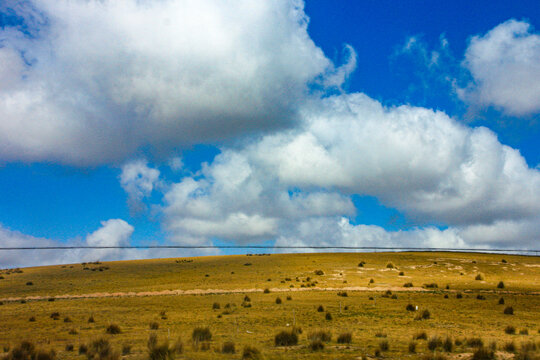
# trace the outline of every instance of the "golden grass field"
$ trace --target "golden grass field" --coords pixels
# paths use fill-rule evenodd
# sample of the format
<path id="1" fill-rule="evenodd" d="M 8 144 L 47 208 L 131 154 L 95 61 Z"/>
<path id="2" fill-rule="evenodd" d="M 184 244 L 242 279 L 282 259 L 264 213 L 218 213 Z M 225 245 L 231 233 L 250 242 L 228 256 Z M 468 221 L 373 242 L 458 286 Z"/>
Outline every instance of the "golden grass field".
<path id="1" fill-rule="evenodd" d="M 102 337 L 108 340 L 119 353 L 123 347 L 132 347 L 123 359 L 148 359 L 147 341 L 151 333 L 156 333 L 160 342 L 168 339 L 172 346 L 179 338 L 183 345 L 183 352 L 175 355 L 177 359 L 240 359 L 245 345 L 257 347 L 265 359 L 351 359 L 374 358 L 376 350 L 383 359 L 419 359 L 426 358 L 469 359 L 475 351 L 465 340 L 475 337 L 482 339 L 486 347 L 493 346 L 499 359 L 538 358 L 540 351 L 540 257 L 467 253 L 347 253 L 244 255 L 142 260 L 25 268 L 20 272 L 0 270 L 0 357 L 7 355 L 22 340 L 27 339 L 44 349 L 55 349 L 58 359 L 87 359 L 77 351 L 80 345 Z M 414 334 L 426 331 L 428 337 L 452 338 L 454 345 L 450 353 L 439 347 L 434 352 L 428 349 L 426 340 L 416 340 L 416 353 L 408 352 Z M 291 329 L 295 325 L 303 330 L 296 346 L 276 346 L 273 339 L 278 332 Z M 333 335 L 320 351 L 311 351 L 308 333 L 323 329 Z M 193 328 L 208 326 L 213 336 L 210 342 L 195 347 L 192 341 Z M 337 344 L 337 336 L 345 331 L 352 334 L 351 344 Z M 222 354 L 222 344 L 228 341 L 235 342 L 235 354 Z M 105 334 L 109 324 L 117 324 L 123 332 L 115 335 Z M 414 320 L 426 308 L 430 313 L 430 319 Z M 516 345 L 516 354 L 503 349 L 511 341 Z M 526 343 L 531 349 L 526 356 L 518 350 Z M 505 334 L 505 328 L 510 325 L 516 329 L 516 334 Z M 502 312 L 508 305 L 514 309 L 513 316 Z M 408 303 L 418 307 L 419 311 L 406 311 Z M 389 349 L 380 351 L 381 341 L 387 341 Z M 247 294 L 251 307 L 241 306 Z M 437 283 L 438 288 L 424 288 L 425 284 Z M 50 317 L 53 312 L 60 313 L 57 321 Z M 158 329 L 150 329 L 151 322 L 157 322 Z M 213 309 L 214 302 L 220 304 L 220 309 Z M 406 283 L 412 283 L 414 287 L 402 287 Z M 66 350 L 67 345 L 73 345 L 73 351 Z M 322 270 L 323 275 L 316 275 L 315 270 Z M 502 296 L 506 304 L 498 304 Z M 87 322 L 92 315 L 96 322 Z M 316 311 L 321 304 L 324 312 Z M 505 288 L 497 287 L 501 280 Z M 325 319 L 328 311 L 332 320 Z M 479 273 L 483 280 L 475 280 Z M 282 304 L 275 303 L 278 296 Z"/>

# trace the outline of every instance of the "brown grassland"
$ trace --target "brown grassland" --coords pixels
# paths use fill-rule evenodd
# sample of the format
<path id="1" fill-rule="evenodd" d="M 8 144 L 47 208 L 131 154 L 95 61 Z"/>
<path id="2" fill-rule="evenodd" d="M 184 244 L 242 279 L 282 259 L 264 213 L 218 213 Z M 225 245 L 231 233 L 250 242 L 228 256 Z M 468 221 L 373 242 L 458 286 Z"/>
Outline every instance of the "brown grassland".
<path id="1" fill-rule="evenodd" d="M 540 355 L 540 257 L 533 257 L 495 254 L 418 252 L 414 253 L 345 253 L 245 255 L 197 257 L 113 262 L 25 268 L 20 271 L 5 269 L 0 272 L 0 357 L 14 358 L 13 351 L 22 340 L 28 340 L 43 350 L 55 349 L 57 359 L 86 359 L 87 355 L 79 353 L 78 348 L 100 338 L 106 339 L 118 354 L 108 358 L 137 359 L 241 359 L 245 345 L 257 348 L 265 359 L 360 359 L 364 358 L 409 359 L 471 359 L 477 350 L 470 338 L 481 338 L 487 353 L 494 350 L 495 359 L 537 359 Z M 183 343 L 182 349 L 157 356 L 149 354 L 147 343 L 151 334 L 157 334 L 158 342 Z M 302 330 L 297 336 L 297 344 L 276 347 L 275 336 L 281 331 L 291 332 L 294 326 Z M 209 341 L 193 342 L 192 333 L 196 327 L 208 327 L 212 335 Z M 451 340 L 451 347 L 433 342 L 434 350 L 428 349 L 428 340 L 437 337 Z M 313 334 L 320 330 L 331 335 L 330 341 L 322 341 Z M 106 329 L 112 324 L 119 326 L 121 334 L 109 334 Z M 412 338 L 423 331 L 427 334 L 427 340 Z M 428 310 L 429 318 L 415 320 Z M 405 310 L 409 304 L 413 305 L 414 311 Z M 513 314 L 504 313 L 511 306 Z M 50 316 L 57 311 L 57 321 Z M 509 326 L 516 332 L 504 331 Z M 513 342 L 516 350 L 507 345 Z"/>

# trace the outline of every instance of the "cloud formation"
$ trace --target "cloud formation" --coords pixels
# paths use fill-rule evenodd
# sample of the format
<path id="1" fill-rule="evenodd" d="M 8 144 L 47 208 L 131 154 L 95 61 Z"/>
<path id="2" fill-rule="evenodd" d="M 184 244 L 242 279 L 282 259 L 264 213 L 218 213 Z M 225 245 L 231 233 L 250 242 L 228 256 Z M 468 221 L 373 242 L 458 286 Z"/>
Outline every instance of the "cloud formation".
<path id="1" fill-rule="evenodd" d="M 306 241 L 310 244 L 331 243 L 373 243 L 402 244 L 417 243 L 473 246 L 477 244 L 514 246 L 513 241 L 530 244 L 533 237 L 521 238 L 524 232 L 533 235 L 530 224 L 538 219 L 540 211 L 540 171 L 529 168 L 519 152 L 498 142 L 496 135 L 485 127 L 471 128 L 463 125 L 441 112 L 411 106 L 385 107 L 362 93 L 336 96 L 312 103 L 302 110 L 304 127 L 267 136 L 238 150 L 226 149 L 199 173 L 173 185 L 165 195 L 164 211 L 166 226 L 175 241 L 190 243 L 209 243 L 213 237 L 244 242 L 277 238 L 285 242 Z M 431 222 L 446 224 L 451 229 L 443 231 L 430 227 L 392 233 L 376 226 L 354 225 L 347 220 L 356 214 L 350 196 L 354 194 L 375 196 L 386 206 L 396 208 L 421 225 Z M 495 229 L 505 224 L 517 229 L 503 239 Z M 487 229 L 486 235 L 476 239 L 479 229 Z"/>
<path id="2" fill-rule="evenodd" d="M 479 106 L 493 106 L 510 115 L 519 116 L 534 114 L 540 112 L 540 35 L 532 30 L 532 26 L 524 21 L 508 20 L 494 28 L 482 36 L 473 36 L 466 51 L 463 64 L 470 72 L 474 80 L 467 88 L 458 90 L 458 95 L 466 101 Z"/>
<path id="3" fill-rule="evenodd" d="M 133 212 L 141 211 L 144 208 L 143 199 L 151 194 L 158 182 L 160 173 L 159 170 L 148 167 L 146 160 L 139 159 L 124 164 L 121 169 L 120 180 L 121 185 L 128 195 L 128 205 Z M 181 160 L 175 158 L 176 163 Z"/>
<path id="4" fill-rule="evenodd" d="M 309 84 L 331 79 L 329 86 L 339 86 L 354 66 L 354 52 L 350 49 L 351 63 L 336 69 L 309 37 L 302 1 L 203 1 L 174 0 L 166 1 L 30 0 L 22 2 L 9 0 L 0 10 L 18 17 L 19 21 L 0 30 L 0 119 L 0 161 L 48 161 L 79 165 L 94 165 L 123 160 L 141 149 L 157 153 L 183 146 L 232 138 L 236 136 L 278 129 L 295 124 L 298 107 L 309 91 Z"/>

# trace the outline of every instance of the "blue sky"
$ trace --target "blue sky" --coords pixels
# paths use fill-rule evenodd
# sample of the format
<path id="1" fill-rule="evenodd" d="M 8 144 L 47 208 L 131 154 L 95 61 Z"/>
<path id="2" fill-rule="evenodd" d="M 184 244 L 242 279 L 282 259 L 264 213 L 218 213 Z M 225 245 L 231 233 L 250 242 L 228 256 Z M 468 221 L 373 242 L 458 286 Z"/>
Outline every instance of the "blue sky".
<path id="1" fill-rule="evenodd" d="M 350 2 L 318 1 L 235 2 L 135 1 L 8 1 L 0 4 L 0 245 L 101 244 L 262 244 L 537 248 L 540 238 L 540 4 L 536 1 L 505 2 L 367 1 Z M 138 251 L 97 251 L 56 254 L 0 253 L 0 267 L 65 262 L 180 255 L 168 252 Z"/>

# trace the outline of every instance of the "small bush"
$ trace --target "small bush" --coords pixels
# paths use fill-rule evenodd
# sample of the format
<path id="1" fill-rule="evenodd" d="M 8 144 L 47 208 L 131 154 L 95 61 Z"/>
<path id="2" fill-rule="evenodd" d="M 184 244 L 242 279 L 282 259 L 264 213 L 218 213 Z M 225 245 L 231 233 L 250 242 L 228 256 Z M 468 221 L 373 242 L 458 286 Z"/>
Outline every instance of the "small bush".
<path id="1" fill-rule="evenodd" d="M 466 342 L 467 346 L 476 348 L 480 348 L 483 347 L 484 344 L 482 339 L 480 338 L 468 338 Z"/>
<path id="2" fill-rule="evenodd" d="M 375 332 L 375 337 L 382 338 L 386 338 L 387 336 L 387 334 L 386 333 L 378 332 L 376 334 Z"/>
<path id="3" fill-rule="evenodd" d="M 456 295 L 457 300 L 458 299 L 462 299 L 463 297 L 462 293 L 458 292 Z"/>
<path id="4" fill-rule="evenodd" d="M 263 359 L 261 352 L 256 348 L 251 346 L 245 346 L 243 349 L 242 356 L 242 360 L 259 360 Z"/>
<path id="5" fill-rule="evenodd" d="M 25 284 L 28 286 L 32 286 L 33 284 L 34 283 L 30 281 Z"/>
<path id="6" fill-rule="evenodd" d="M 524 352 L 528 352 L 535 351 L 537 350 L 537 346 L 535 342 L 531 341 L 520 344 L 522 345 L 521 346 L 521 351 Z"/>
<path id="7" fill-rule="evenodd" d="M 406 288 L 413 287 L 413 283 L 411 282 L 407 282 L 409 283 L 406 283 L 402 286 Z"/>
<path id="8" fill-rule="evenodd" d="M 193 330 L 192 335 L 192 341 L 197 342 L 210 341 L 212 337 L 212 333 L 208 327 L 197 327 Z"/>
<path id="9" fill-rule="evenodd" d="M 439 337 L 435 336 L 428 340 L 427 346 L 430 351 L 433 351 L 439 347 L 442 347 L 443 345 L 443 341 Z"/>
<path id="10" fill-rule="evenodd" d="M 81 356 L 82 355 L 87 353 L 88 349 L 87 345 L 83 344 L 81 344 L 80 346 L 79 344 L 78 352 Z"/>
<path id="11" fill-rule="evenodd" d="M 36 349 L 35 345 L 31 342 L 27 341 L 22 341 L 20 344 L 9 351 L 8 355 L 3 358 L 5 360 L 31 360 L 35 359 L 38 360 L 52 360 L 56 359 L 56 353 L 52 350 L 48 352 Z"/>
<path id="12" fill-rule="evenodd" d="M 308 346 L 311 351 L 319 351 L 323 350 L 325 346 L 323 342 L 320 340 L 316 339 L 311 341 L 310 342 Z"/>
<path id="13" fill-rule="evenodd" d="M 374 355 L 377 359 L 378 358 L 381 356 L 381 352 L 380 349 L 376 349 L 374 353 Z"/>
<path id="14" fill-rule="evenodd" d="M 74 345 L 72 344 L 66 344 L 65 349 L 65 350 L 70 352 L 74 350 Z"/>
<path id="15" fill-rule="evenodd" d="M 515 334 L 516 332 L 516 330 L 514 326 L 509 325 L 504 329 L 506 330 L 504 330 L 506 334 Z"/>
<path id="16" fill-rule="evenodd" d="M 477 274 L 475 278 L 475 280 L 484 280 L 484 276 L 483 278 L 482 274 Z"/>
<path id="17" fill-rule="evenodd" d="M 389 342 L 386 340 L 382 340 L 379 344 L 379 349 L 382 351 L 388 351 L 389 349 Z"/>
<path id="18" fill-rule="evenodd" d="M 342 297 L 346 297 L 348 296 L 347 292 L 338 292 L 337 295 Z"/>
<path id="19" fill-rule="evenodd" d="M 504 289 L 505 287 L 505 285 L 503 281 L 500 281 L 497 286 L 497 288 Z"/>
<path id="20" fill-rule="evenodd" d="M 388 262 L 390 263 L 387 263 L 386 268 L 390 268 L 391 269 L 395 268 L 394 264 L 392 262 Z"/>
<path id="21" fill-rule="evenodd" d="M 516 350 L 516 346 L 514 342 L 507 342 L 503 347 L 504 351 L 509 352 L 515 352 Z"/>
<path id="22" fill-rule="evenodd" d="M 374 283 L 374 279 L 372 277 L 369 282 L 370 284 Z"/>
<path id="23" fill-rule="evenodd" d="M 48 298 L 49 303 L 50 302 L 54 302 L 55 300 L 55 298 Z"/>
<path id="24" fill-rule="evenodd" d="M 450 298 L 449 297 L 448 294 L 445 294 L 444 297 L 446 299 Z"/>
<path id="25" fill-rule="evenodd" d="M 77 335 L 78 333 L 79 332 L 75 329 L 74 328 L 70 329 L 68 333 L 71 335 Z"/>
<path id="26" fill-rule="evenodd" d="M 158 330 L 159 328 L 159 323 L 155 322 L 151 322 L 149 325 L 149 328 L 152 330 Z"/>
<path id="27" fill-rule="evenodd" d="M 330 321 L 331 319 L 332 321 L 332 317 L 331 313 L 327 311 L 325 317 L 325 319 Z"/>
<path id="28" fill-rule="evenodd" d="M 417 346 L 416 342 L 412 341 L 411 341 L 408 346 L 408 349 L 409 353 L 416 353 L 416 344 Z"/>
<path id="29" fill-rule="evenodd" d="M 251 300 L 249 296 L 247 295 L 245 295 L 243 300 L 246 302 L 250 302 Z"/>
<path id="30" fill-rule="evenodd" d="M 425 331 L 421 331 L 423 332 L 416 333 L 413 337 L 414 340 L 427 340 L 427 333 Z"/>
<path id="31" fill-rule="evenodd" d="M 478 294 L 476 298 L 479 300 L 486 300 L 485 296 L 481 295 L 482 294 Z"/>
<path id="32" fill-rule="evenodd" d="M 504 298 L 501 297 L 498 302 L 499 305 L 501 305 L 505 304 L 505 302 Z"/>
<path id="33" fill-rule="evenodd" d="M 93 316 L 92 314 L 88 319 L 88 323 L 94 323 L 95 321 L 94 317 Z"/>
<path id="34" fill-rule="evenodd" d="M 282 299 L 279 297 L 277 297 L 275 301 L 276 304 L 281 304 L 282 303 Z"/>
<path id="35" fill-rule="evenodd" d="M 292 296 L 288 295 L 286 298 L 287 301 L 291 301 L 292 300 Z"/>
<path id="36" fill-rule="evenodd" d="M 148 349 L 148 360 L 174 360 L 175 356 L 176 349 L 174 347 L 170 347 L 167 341 L 161 344 L 158 344 L 156 334 L 151 334 L 147 343 Z"/>
<path id="37" fill-rule="evenodd" d="M 508 306 L 504 309 L 503 313 L 507 315 L 512 315 L 514 314 L 514 310 L 512 306 Z"/>
<path id="38" fill-rule="evenodd" d="M 528 329 L 521 329 L 519 333 L 521 335 L 529 335 Z"/>
<path id="39" fill-rule="evenodd" d="M 399 271 L 399 276 L 404 276 L 405 275 L 403 271 L 401 271 L 400 273 Z"/>
<path id="40" fill-rule="evenodd" d="M 337 339 L 337 343 L 342 344 L 350 344 L 352 341 L 352 333 L 350 332 L 344 332 L 339 335 Z"/>
<path id="41" fill-rule="evenodd" d="M 217 310 L 215 309 L 220 309 L 220 304 L 216 302 L 214 302 L 212 306 L 212 309 Z"/>
<path id="42" fill-rule="evenodd" d="M 319 305 L 317 309 L 318 312 L 324 312 L 324 307 L 321 305 Z"/>
<path id="43" fill-rule="evenodd" d="M 495 355 L 494 351 L 488 349 L 483 347 L 480 347 L 473 353 L 472 360 L 493 360 L 495 359 Z"/>
<path id="44" fill-rule="evenodd" d="M 264 293 L 266 294 L 271 292 L 270 291 L 268 288 L 265 288 L 263 292 Z"/>
<path id="45" fill-rule="evenodd" d="M 66 323 L 72 322 L 71 318 L 69 317 L 65 317 L 63 321 Z"/>
<path id="46" fill-rule="evenodd" d="M 122 347 L 122 355 L 129 355 L 131 352 L 131 346 L 127 344 L 124 344 Z"/>
<path id="47" fill-rule="evenodd" d="M 88 345 L 86 355 L 89 360 L 116 360 L 120 357 L 119 353 L 115 352 L 109 342 L 105 339 L 101 338 L 93 341 Z"/>
<path id="48" fill-rule="evenodd" d="M 324 271 L 322 270 L 315 270 L 315 274 L 318 275 L 324 275 Z"/>
<path id="49" fill-rule="evenodd" d="M 445 342 L 444 340 L 443 347 L 444 351 L 448 352 L 452 352 L 453 348 L 453 342 L 451 338 L 450 337 L 446 337 Z"/>
<path id="50" fill-rule="evenodd" d="M 436 283 L 427 283 L 429 284 L 424 284 L 424 287 L 427 288 L 438 288 L 438 284 Z"/>
<path id="51" fill-rule="evenodd" d="M 37 319 L 33 316 L 29 318 L 30 323 L 31 322 L 35 322 L 36 320 Z"/>
<path id="52" fill-rule="evenodd" d="M 308 340 L 312 341 L 317 340 L 319 340 L 323 342 L 330 342 L 332 337 L 331 332 L 323 330 L 317 330 L 319 331 L 312 332 L 308 334 Z"/>
<path id="53" fill-rule="evenodd" d="M 226 341 L 228 342 L 223 343 L 221 352 L 225 354 L 234 354 L 236 351 L 234 342 L 230 341 Z"/>
<path id="54" fill-rule="evenodd" d="M 122 332 L 120 328 L 117 324 L 111 324 L 107 327 L 106 332 L 106 333 L 111 334 L 120 334 Z"/>
<path id="55" fill-rule="evenodd" d="M 297 345 L 298 341 L 298 336 L 295 332 L 291 331 L 281 331 L 276 335 L 274 340 L 275 344 L 275 346 L 288 346 Z"/>
<path id="56" fill-rule="evenodd" d="M 425 320 L 430 319 L 431 315 L 428 309 L 424 310 L 415 317 L 415 320 Z"/>
<path id="57" fill-rule="evenodd" d="M 461 339 L 456 339 L 454 343 L 455 343 L 456 346 L 461 346 L 463 342 Z"/>

